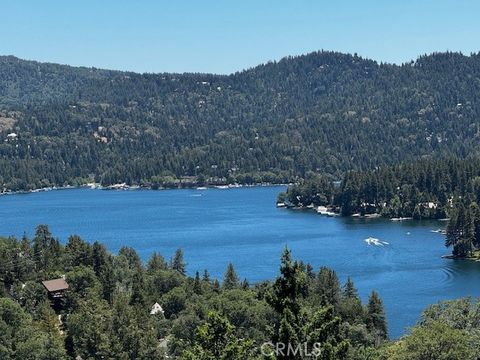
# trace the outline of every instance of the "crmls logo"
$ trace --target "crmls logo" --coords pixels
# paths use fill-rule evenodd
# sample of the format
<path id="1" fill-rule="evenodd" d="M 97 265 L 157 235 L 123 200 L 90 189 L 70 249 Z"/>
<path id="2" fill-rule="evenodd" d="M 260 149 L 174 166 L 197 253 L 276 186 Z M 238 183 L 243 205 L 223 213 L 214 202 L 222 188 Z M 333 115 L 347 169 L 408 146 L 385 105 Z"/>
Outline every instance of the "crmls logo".
<path id="1" fill-rule="evenodd" d="M 262 355 L 267 356 L 289 356 L 301 358 L 316 358 L 320 356 L 322 351 L 321 347 L 321 343 L 314 343 L 310 345 L 306 343 L 295 344 L 295 345 L 288 343 L 288 344 L 280 342 L 278 343 L 266 342 L 261 345 L 261 351 Z"/>

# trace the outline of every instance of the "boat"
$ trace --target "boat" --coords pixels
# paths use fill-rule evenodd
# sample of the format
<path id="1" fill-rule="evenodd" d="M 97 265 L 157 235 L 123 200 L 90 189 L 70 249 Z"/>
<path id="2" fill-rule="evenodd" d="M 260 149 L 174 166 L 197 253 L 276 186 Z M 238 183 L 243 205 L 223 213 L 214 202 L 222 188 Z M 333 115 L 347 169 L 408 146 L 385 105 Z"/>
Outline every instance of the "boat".
<path id="1" fill-rule="evenodd" d="M 434 230 L 429 230 L 434 233 L 438 233 L 444 235 L 446 235 L 446 230 L 442 229 L 438 229 Z"/>
<path id="2" fill-rule="evenodd" d="M 385 241 L 382 241 L 377 238 L 372 237 L 368 237 L 368 238 L 364 240 L 368 245 L 372 245 L 379 246 L 389 245 L 389 243 Z"/>

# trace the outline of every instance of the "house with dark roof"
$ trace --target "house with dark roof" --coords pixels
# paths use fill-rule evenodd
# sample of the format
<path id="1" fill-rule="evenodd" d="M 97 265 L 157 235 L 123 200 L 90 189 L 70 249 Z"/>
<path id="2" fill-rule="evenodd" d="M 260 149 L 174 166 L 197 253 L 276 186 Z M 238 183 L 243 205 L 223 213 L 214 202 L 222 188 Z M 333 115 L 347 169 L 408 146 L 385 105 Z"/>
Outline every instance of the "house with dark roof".
<path id="1" fill-rule="evenodd" d="M 66 282 L 64 278 L 57 278 L 59 279 L 54 279 L 50 280 L 42 281 L 43 286 L 45 287 L 48 293 L 49 298 L 52 300 L 63 298 L 65 295 L 66 290 L 68 290 L 69 286 L 67 282 Z"/>

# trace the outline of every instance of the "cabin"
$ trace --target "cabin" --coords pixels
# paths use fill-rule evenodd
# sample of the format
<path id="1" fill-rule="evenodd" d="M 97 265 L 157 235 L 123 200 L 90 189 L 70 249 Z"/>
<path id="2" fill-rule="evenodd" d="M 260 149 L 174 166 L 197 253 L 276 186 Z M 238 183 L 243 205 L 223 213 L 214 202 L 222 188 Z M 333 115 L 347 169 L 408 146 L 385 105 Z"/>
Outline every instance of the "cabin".
<path id="1" fill-rule="evenodd" d="M 66 282 L 64 278 L 57 278 L 59 279 L 54 279 L 50 280 L 42 281 L 42 284 L 46 289 L 48 293 L 49 298 L 53 301 L 60 299 L 66 296 L 65 295 L 65 294 L 69 287 L 68 283 Z"/>
<path id="2" fill-rule="evenodd" d="M 164 314 L 164 311 L 161 305 L 156 302 L 152 307 L 150 313 L 152 315 L 154 315 L 160 312 L 160 313 Z"/>

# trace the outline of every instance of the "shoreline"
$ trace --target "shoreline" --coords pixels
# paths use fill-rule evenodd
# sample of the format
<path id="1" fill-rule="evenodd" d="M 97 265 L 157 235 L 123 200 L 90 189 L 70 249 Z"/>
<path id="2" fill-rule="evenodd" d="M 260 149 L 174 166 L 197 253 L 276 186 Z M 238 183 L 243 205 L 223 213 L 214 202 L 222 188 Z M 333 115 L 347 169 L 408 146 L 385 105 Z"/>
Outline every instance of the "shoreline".
<path id="1" fill-rule="evenodd" d="M 131 185 L 128 185 L 124 183 L 105 186 L 98 183 L 89 183 L 75 186 L 74 185 L 58 186 L 40 188 L 29 190 L 19 190 L 15 191 L 9 190 L 0 192 L 0 197 L 3 196 L 28 194 L 44 192 L 65 190 L 80 189 L 105 190 L 106 191 L 126 191 L 149 190 L 155 191 L 170 190 L 187 190 L 185 189 L 195 190 L 222 189 L 226 190 L 238 188 L 267 187 L 288 186 L 292 184 L 276 183 L 265 183 L 243 184 L 212 185 L 194 186 L 159 187 L 155 188 L 151 186 Z"/>
<path id="2" fill-rule="evenodd" d="M 300 211 L 312 211 L 322 216 L 361 219 L 371 220 L 374 219 L 381 219 L 388 220 L 394 222 L 402 222 L 415 220 L 420 221 L 424 220 L 445 221 L 450 220 L 447 218 L 430 218 L 416 219 L 413 217 L 388 217 L 384 216 L 379 213 L 366 214 L 362 215 L 360 213 L 356 213 L 348 215 L 343 215 L 337 211 L 332 211 L 331 212 L 332 208 L 324 207 L 320 206 L 321 210 L 314 206 L 294 206 L 281 202 L 277 202 L 276 205 L 277 208 L 281 208 L 289 210 Z"/>
<path id="3" fill-rule="evenodd" d="M 454 260 L 471 261 L 476 262 L 480 262 L 480 257 L 459 257 L 451 254 L 449 255 L 444 255 L 440 257 L 443 259 Z"/>

